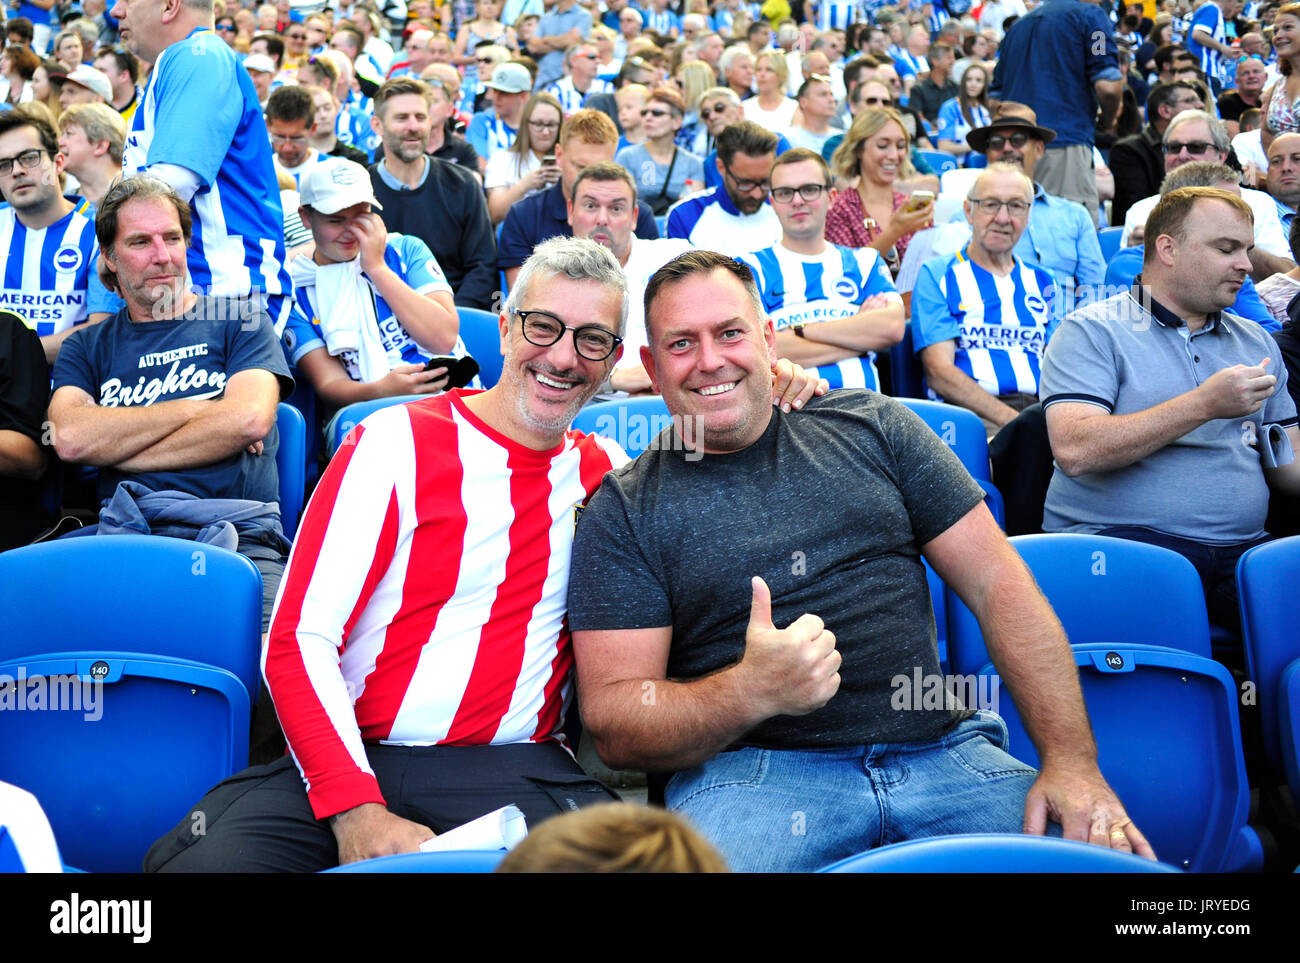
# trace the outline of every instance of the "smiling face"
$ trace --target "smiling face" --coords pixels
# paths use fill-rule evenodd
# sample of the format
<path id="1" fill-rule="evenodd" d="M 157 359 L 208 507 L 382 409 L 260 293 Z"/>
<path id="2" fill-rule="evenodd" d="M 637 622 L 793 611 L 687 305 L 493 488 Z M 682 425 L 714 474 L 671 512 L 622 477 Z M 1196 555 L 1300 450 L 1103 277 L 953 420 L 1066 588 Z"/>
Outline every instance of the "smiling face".
<path id="1" fill-rule="evenodd" d="M 383 107 L 382 115 L 378 113 L 372 118 L 372 123 L 382 137 L 386 153 L 397 157 L 405 163 L 412 163 L 423 155 L 431 130 L 431 117 L 428 106 L 423 97 L 416 94 L 400 94 L 386 101 Z"/>
<path id="2" fill-rule="evenodd" d="M 513 421 L 518 433 L 507 431 L 511 436 L 531 439 L 535 447 L 553 447 L 585 403 L 595 394 L 621 354 L 621 348 L 602 362 L 588 360 L 576 352 L 573 332 L 567 330 L 555 344 L 544 348 L 527 341 L 522 332 L 522 319 L 516 315 L 505 315 L 500 324 L 505 356 L 500 386 L 505 400 L 505 414 Z M 520 300 L 520 310 L 546 312 L 571 327 L 596 325 L 616 334 L 622 307 L 619 292 L 595 282 L 574 280 L 558 275 L 534 277 Z"/>
<path id="3" fill-rule="evenodd" d="M 653 384 L 673 415 L 690 417 L 698 427 L 705 453 L 719 453 L 741 450 L 760 438 L 771 420 L 772 366 L 775 362 L 775 336 L 771 321 L 760 316 L 739 278 L 721 267 L 707 274 L 696 274 L 662 286 L 647 312 L 648 347 L 642 349 L 642 360 Z"/>
<path id="4" fill-rule="evenodd" d="M 324 214 L 305 206 L 298 208 L 304 222 L 312 232 L 315 245 L 314 258 L 318 264 L 324 265 L 351 261 L 359 255 L 360 237 L 351 229 L 355 219 L 369 212 L 371 206 L 367 203 L 360 203 L 331 214 Z"/>
<path id="5" fill-rule="evenodd" d="M 1005 171 L 991 171 L 979 176 L 971 192 L 972 196 L 981 201 L 1019 202 L 1027 207 L 1023 214 L 1014 214 L 1006 202 L 1000 205 L 995 213 L 986 213 L 975 200 L 966 199 L 964 209 L 972 228 L 972 243 L 989 254 L 998 257 L 1010 252 L 1018 241 L 1029 219 L 1028 207 L 1032 205 L 1033 195 L 1031 187 L 1021 175 Z"/>
<path id="6" fill-rule="evenodd" d="M 896 179 L 908 154 L 908 138 L 899 124 L 891 119 L 877 132 L 864 140 L 860 152 L 860 172 L 863 177 L 882 185 L 892 185 Z"/>

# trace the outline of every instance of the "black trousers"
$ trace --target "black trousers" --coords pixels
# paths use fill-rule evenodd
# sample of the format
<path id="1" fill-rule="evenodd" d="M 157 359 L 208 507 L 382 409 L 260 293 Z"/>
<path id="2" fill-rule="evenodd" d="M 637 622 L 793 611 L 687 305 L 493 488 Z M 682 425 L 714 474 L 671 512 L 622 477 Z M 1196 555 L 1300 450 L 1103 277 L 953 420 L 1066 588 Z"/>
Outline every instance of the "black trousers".
<path id="1" fill-rule="evenodd" d="M 407 747 L 368 745 L 365 750 L 390 811 L 441 833 L 512 802 L 522 810 L 530 828 L 551 816 L 593 804 L 615 801 L 620 797 L 583 771 L 561 745 L 552 742 L 494 746 Z M 337 844 L 327 820 L 317 820 L 311 810 L 301 776 L 288 756 L 268 765 L 252 767 L 225 780 L 207 793 L 181 822 L 152 846 L 143 864 L 146 872 L 315 872 L 338 864 Z"/>

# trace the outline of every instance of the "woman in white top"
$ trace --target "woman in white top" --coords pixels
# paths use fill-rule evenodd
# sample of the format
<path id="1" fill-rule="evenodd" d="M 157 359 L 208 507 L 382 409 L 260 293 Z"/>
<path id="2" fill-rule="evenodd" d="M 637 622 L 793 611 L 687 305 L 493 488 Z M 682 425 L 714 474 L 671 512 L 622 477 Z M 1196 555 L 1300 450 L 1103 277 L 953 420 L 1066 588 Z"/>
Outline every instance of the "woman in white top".
<path id="1" fill-rule="evenodd" d="M 519 48 L 514 28 L 503 23 L 499 20 L 503 4 L 502 0 L 479 0 L 475 5 L 475 19 L 463 24 L 457 34 L 452 63 L 464 68 L 465 82 L 478 82 L 478 65 L 475 55 L 476 48 L 485 45 L 497 45 L 513 51 Z"/>
<path id="2" fill-rule="evenodd" d="M 746 118 L 775 133 L 783 133 L 791 127 L 798 102 L 784 95 L 788 76 L 788 67 L 784 54 L 779 51 L 763 51 L 754 58 L 754 79 L 757 95 L 742 102 L 742 109 Z"/>
<path id="3" fill-rule="evenodd" d="M 35 71 L 42 66 L 40 58 L 25 45 L 9 45 L 0 56 L 0 72 L 3 76 L 3 86 L 0 90 L 0 95 L 6 104 L 15 105 L 32 101 L 35 97 L 32 81 Z"/>
<path id="4" fill-rule="evenodd" d="M 501 223 L 512 206 L 528 196 L 550 187 L 560 179 L 560 173 L 554 154 L 563 117 L 561 105 L 554 95 L 543 92 L 532 94 L 524 107 L 517 137 L 509 149 L 497 151 L 489 160 L 483 177 L 492 224 Z M 549 163 L 544 163 L 543 158 L 549 158 Z"/>

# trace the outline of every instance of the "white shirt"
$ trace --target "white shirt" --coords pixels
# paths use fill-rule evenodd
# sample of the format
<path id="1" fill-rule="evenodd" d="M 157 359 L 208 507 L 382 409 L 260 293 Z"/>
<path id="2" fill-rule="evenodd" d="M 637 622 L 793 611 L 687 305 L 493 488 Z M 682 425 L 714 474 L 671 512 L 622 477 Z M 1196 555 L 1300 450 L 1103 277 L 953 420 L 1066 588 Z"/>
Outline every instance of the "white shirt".
<path id="1" fill-rule="evenodd" d="M 688 240 L 677 238 L 663 238 L 655 240 L 646 240 L 633 235 L 631 247 L 624 270 L 628 286 L 628 316 L 623 342 L 623 353 L 615 368 L 625 369 L 641 365 L 640 348 L 648 344 L 644 314 L 644 293 L 649 280 L 656 271 L 674 257 L 694 249 Z"/>
<path id="2" fill-rule="evenodd" d="M 742 109 L 744 117 L 775 133 L 785 133 L 791 126 L 794 114 L 798 106 L 797 101 L 783 96 L 781 104 L 774 110 L 769 111 L 761 107 L 757 97 L 752 97 L 742 102 Z"/>
<path id="3" fill-rule="evenodd" d="M 517 183 L 534 170 L 541 166 L 541 159 L 530 149 L 522 159 L 514 150 L 497 150 L 489 159 L 484 174 L 484 190 L 503 187 L 508 188 Z"/>
<path id="4" fill-rule="evenodd" d="M 1254 217 L 1255 240 L 1257 248 L 1275 256 L 1291 260 L 1292 254 L 1280 221 L 1273 198 L 1265 192 L 1242 187 L 1240 196 L 1251 207 Z M 1139 224 L 1144 226 L 1151 211 L 1160 199 L 1160 195 L 1154 195 L 1135 202 L 1126 214 L 1121 246 L 1128 246 L 1130 234 Z"/>

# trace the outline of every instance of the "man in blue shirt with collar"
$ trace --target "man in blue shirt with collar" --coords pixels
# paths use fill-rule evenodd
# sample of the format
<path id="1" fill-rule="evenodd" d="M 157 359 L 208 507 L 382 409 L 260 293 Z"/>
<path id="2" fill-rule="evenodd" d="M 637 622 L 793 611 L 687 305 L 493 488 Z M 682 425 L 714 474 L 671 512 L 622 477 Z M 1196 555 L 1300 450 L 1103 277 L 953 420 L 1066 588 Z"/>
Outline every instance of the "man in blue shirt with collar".
<path id="1" fill-rule="evenodd" d="M 1051 149 L 1045 152 L 1037 178 L 1047 192 L 1085 204 L 1096 222 L 1098 199 L 1092 163 L 1094 129 L 1113 131 L 1120 106 L 1124 81 L 1119 69 L 1112 24 L 1096 3 L 1085 0 L 1048 0 L 1008 29 L 1000 47 L 991 92 L 994 98 L 1028 104 L 1057 135 Z"/>
<path id="2" fill-rule="evenodd" d="M 525 199 L 511 208 L 502 227 L 498 249 L 498 266 L 504 271 L 507 287 L 512 286 L 521 266 L 532 254 L 534 247 L 549 238 L 572 236 L 567 204 L 581 171 L 586 167 L 601 161 L 613 161 L 618 143 L 618 132 L 612 120 L 601 111 L 585 107 L 571 115 L 564 123 L 560 140 L 555 149 L 556 160 L 561 170 L 561 181 L 546 190 Z M 646 203 L 639 201 L 635 233 L 637 237 L 655 241 L 659 236 L 652 211 Z"/>
<path id="3" fill-rule="evenodd" d="M 1060 289 L 1059 294 L 1069 303 L 1072 291 L 1083 286 L 1100 286 L 1104 283 L 1106 265 L 1102 255 L 1094 222 L 1083 205 L 1048 192 L 1034 177 L 1049 144 L 1056 138 L 1056 131 L 1038 125 L 1035 112 L 1023 104 L 1004 102 L 998 107 L 991 125 L 972 131 L 967 138 L 968 145 L 986 156 L 989 164 L 1008 163 L 1021 168 L 1034 184 L 1033 203 L 1029 222 L 1014 249 L 1015 255 L 1049 270 Z"/>

